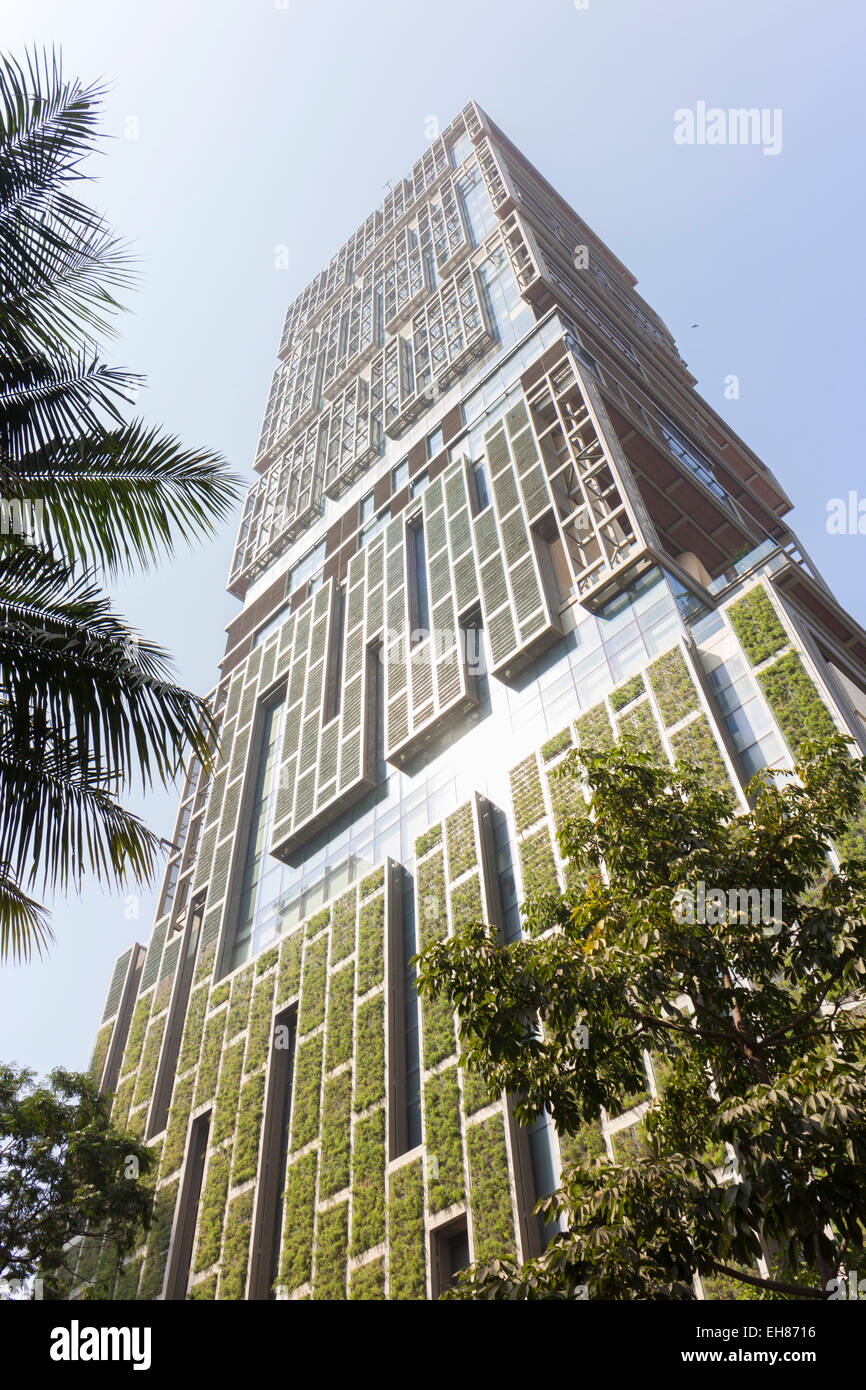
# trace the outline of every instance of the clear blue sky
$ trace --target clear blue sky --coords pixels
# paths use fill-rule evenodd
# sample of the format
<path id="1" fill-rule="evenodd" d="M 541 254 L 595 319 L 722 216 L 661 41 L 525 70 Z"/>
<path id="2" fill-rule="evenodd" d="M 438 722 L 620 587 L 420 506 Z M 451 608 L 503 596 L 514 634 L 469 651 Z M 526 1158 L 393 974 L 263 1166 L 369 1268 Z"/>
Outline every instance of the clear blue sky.
<path id="1" fill-rule="evenodd" d="M 704 396 L 777 473 L 796 506 L 792 522 L 842 602 L 865 624 L 866 536 L 828 536 L 827 500 L 866 487 L 857 407 L 862 399 L 864 302 L 862 124 L 863 0 L 728 0 L 720 6 L 688 0 L 592 0 L 581 10 L 570 0 L 437 0 L 140 0 L 136 5 L 109 0 L 5 0 L 2 47 L 18 54 L 32 42 L 61 45 L 67 70 L 113 83 L 104 121 L 113 139 L 98 162 L 97 202 L 142 258 L 143 282 L 111 357 L 150 378 L 140 408 L 189 443 L 221 449 L 247 481 L 285 307 L 423 151 L 428 116 L 445 125 L 470 97 L 478 101 L 638 277 L 640 291 L 670 326 Z M 0 1057 L 36 1067 L 86 1065 L 114 957 L 133 939 L 148 941 L 155 891 L 142 894 L 138 922 L 124 917 L 124 901 L 89 887 L 81 900 L 55 904 L 56 943 L 46 961 L 0 970 Z M 238 607 L 223 589 L 236 530 L 232 521 L 215 542 L 117 590 L 117 602 L 134 624 L 174 652 L 179 680 L 202 693 L 214 685 L 226 624 Z M 700 102 L 713 106 L 782 108 L 782 150 L 775 158 L 754 147 L 676 145 L 673 112 Z M 134 803 L 161 833 L 171 834 L 176 795 L 162 792 Z M 739 400 L 724 399 L 724 379 L 739 377 Z M 288 270 L 275 269 L 275 246 L 288 247 Z"/>

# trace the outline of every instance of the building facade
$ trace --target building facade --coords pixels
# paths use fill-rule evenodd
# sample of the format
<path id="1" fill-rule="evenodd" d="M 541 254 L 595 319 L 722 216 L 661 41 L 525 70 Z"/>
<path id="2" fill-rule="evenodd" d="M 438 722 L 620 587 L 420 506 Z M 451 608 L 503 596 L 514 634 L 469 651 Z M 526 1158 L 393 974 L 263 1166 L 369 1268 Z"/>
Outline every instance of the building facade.
<path id="1" fill-rule="evenodd" d="M 633 733 L 664 756 L 694 761 L 743 808 L 745 784 L 760 767 L 788 767 L 805 734 L 840 729 L 866 750 L 866 635 L 836 602 L 785 521 L 791 504 L 773 475 L 701 398 L 666 326 L 636 292 L 634 278 L 474 102 L 469 104 L 288 309 L 228 587 L 244 604 L 231 625 L 214 701 L 220 739 L 212 778 L 190 767 L 152 937 L 119 957 L 93 1055 L 92 1072 L 115 1094 L 114 1115 L 158 1150 L 155 1219 L 144 1245 L 116 1272 L 109 1251 L 81 1246 L 79 1276 L 100 1272 L 115 1299 L 429 1299 L 469 1260 L 537 1254 L 546 1237 L 532 1206 L 555 1187 L 570 1151 L 627 1152 L 657 1080 L 648 1057 L 646 1087 L 626 1112 L 561 1143 L 550 1123 L 517 1127 L 506 1096 L 491 1096 L 459 1066 L 455 1022 L 446 1006 L 417 1000 L 411 960 L 417 949 L 480 916 L 508 942 L 521 933 L 519 903 L 533 888 L 568 884 L 555 833 L 579 789 L 552 775 L 571 747 Z"/>

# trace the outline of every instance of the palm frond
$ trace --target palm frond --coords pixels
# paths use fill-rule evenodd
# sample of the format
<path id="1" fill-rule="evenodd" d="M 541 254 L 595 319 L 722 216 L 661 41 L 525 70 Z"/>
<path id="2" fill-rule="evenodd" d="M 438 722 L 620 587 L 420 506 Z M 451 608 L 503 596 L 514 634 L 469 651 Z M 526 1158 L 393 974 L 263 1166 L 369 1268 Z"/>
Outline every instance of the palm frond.
<path id="1" fill-rule="evenodd" d="M 0 352 L 0 473 L 4 487 L 13 485 L 15 461 L 21 460 L 25 473 L 38 467 L 43 477 L 64 470 L 63 463 L 73 449 L 83 450 L 82 438 L 88 431 L 102 432 L 108 424 L 121 423 L 119 401 L 126 401 L 139 378 L 120 369 L 111 368 L 83 351 L 75 352 L 60 349 L 50 357 L 34 353 L 27 364 L 10 364 Z M 64 458 L 57 458 L 51 448 L 63 453 Z M 27 455 L 38 455 L 38 459 L 29 459 Z M 5 468 L 2 459 L 10 460 Z"/>
<path id="2" fill-rule="evenodd" d="M 173 554 L 178 538 L 188 543 L 214 533 L 218 525 L 229 515 L 242 487 L 219 455 L 209 451 L 183 449 L 177 438 L 135 420 L 112 430 L 101 430 L 36 451 L 9 466 L 17 495 L 43 501 L 47 540 L 85 566 L 100 565 L 110 571 L 153 562 L 158 556 Z"/>
<path id="3" fill-rule="evenodd" d="M 7 356 L 25 362 L 30 351 L 79 346 L 83 334 L 93 344 L 97 336 L 113 333 L 113 319 L 121 306 L 111 290 L 129 286 L 134 279 L 130 259 L 101 214 L 69 192 L 69 184 L 86 180 L 81 164 L 94 151 L 100 133 L 97 124 L 105 91 L 101 85 L 83 86 L 78 79 L 65 80 L 57 54 L 27 54 L 26 66 L 7 56 L 0 57 L 0 340 Z"/>
<path id="4" fill-rule="evenodd" d="M 0 868 L 0 960 L 29 961 L 34 947 L 40 956 L 43 950 L 54 937 L 45 908 L 22 891 L 16 882 Z"/>
<path id="5" fill-rule="evenodd" d="M 99 759 L 109 775 L 129 780 L 136 772 L 146 786 L 156 777 L 169 782 L 176 774 L 188 745 L 209 767 L 213 720 L 205 701 L 171 682 L 166 653 L 126 625 L 88 575 L 74 580 L 64 564 L 24 545 L 6 545 L 0 581 L 0 688 L 6 733 L 22 751 L 29 747 L 34 706 L 40 710 L 46 726 L 64 744 L 76 743 L 85 758 Z"/>
<path id="6" fill-rule="evenodd" d="M 28 875 L 31 886 L 41 871 L 44 890 L 57 891 L 80 890 L 85 874 L 93 873 L 98 880 L 118 886 L 130 880 L 140 884 L 150 880 L 160 861 L 160 839 L 141 820 L 121 806 L 108 788 L 75 772 L 70 773 L 50 746 L 45 757 L 25 764 L 7 757 L 0 746 L 0 798 L 3 810 L 0 826 L 0 862 L 6 862 L 19 880 Z"/>

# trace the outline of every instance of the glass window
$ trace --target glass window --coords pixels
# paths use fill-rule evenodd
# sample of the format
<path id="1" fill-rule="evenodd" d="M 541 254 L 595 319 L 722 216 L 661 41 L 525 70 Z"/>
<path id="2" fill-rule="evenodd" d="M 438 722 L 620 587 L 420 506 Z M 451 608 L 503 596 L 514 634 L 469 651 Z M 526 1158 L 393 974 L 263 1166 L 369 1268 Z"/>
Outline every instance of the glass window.
<path id="1" fill-rule="evenodd" d="M 286 612 L 284 608 L 279 613 L 268 620 L 257 632 L 254 641 L 254 647 L 261 645 L 281 627 L 286 618 Z"/>
<path id="2" fill-rule="evenodd" d="M 423 523 L 420 517 L 407 527 L 407 562 L 409 574 L 410 624 L 414 636 L 428 633 L 430 625 L 429 601 L 426 564 L 426 550 Z"/>
<path id="3" fill-rule="evenodd" d="M 387 506 L 374 518 L 361 528 L 359 539 L 359 548 L 363 548 L 370 540 L 384 529 L 390 519 L 390 510 Z"/>
<path id="4" fill-rule="evenodd" d="M 427 440 L 427 455 L 428 459 L 434 458 L 443 448 L 443 432 L 441 426 L 428 435 Z"/>
<path id="5" fill-rule="evenodd" d="M 531 310 L 521 296 L 504 248 L 498 247 L 479 267 L 478 276 L 482 286 L 488 314 L 495 327 L 497 335 L 504 347 L 512 346 L 531 328 L 535 321 Z"/>
<path id="6" fill-rule="evenodd" d="M 470 469 L 474 504 L 473 514 L 477 515 L 490 504 L 490 496 L 485 461 L 477 460 L 470 465 Z"/>
<path id="7" fill-rule="evenodd" d="M 410 498 L 414 498 L 420 495 L 428 485 L 429 481 L 429 476 L 427 471 L 417 474 L 410 484 Z"/>
<path id="8" fill-rule="evenodd" d="M 392 491 L 396 492 L 405 486 L 408 481 L 409 472 L 408 457 L 402 460 L 392 469 L 391 478 Z"/>
<path id="9" fill-rule="evenodd" d="M 497 224 L 497 219 L 477 162 L 472 163 L 457 184 L 457 192 L 473 243 L 477 246 Z"/>
<path id="10" fill-rule="evenodd" d="M 318 546 L 307 554 L 289 573 L 287 581 L 286 594 L 290 595 L 298 588 L 314 576 L 318 576 L 324 565 L 325 559 L 326 543 L 324 539 Z"/>
<path id="11" fill-rule="evenodd" d="M 474 149 L 469 134 L 465 131 L 451 143 L 449 150 L 449 156 L 452 167 L 456 169 L 465 162 Z"/>
<path id="12" fill-rule="evenodd" d="M 374 494 L 371 492 L 361 499 L 359 512 L 361 524 L 365 522 L 373 516 L 374 506 Z"/>
<path id="13" fill-rule="evenodd" d="M 276 780 L 275 773 L 285 700 L 284 693 L 265 709 L 261 728 L 258 763 L 253 792 L 253 804 L 241 886 L 241 897 L 237 921 L 233 956 L 228 969 L 233 969 L 249 957 L 251 949 L 259 949 L 264 942 L 252 941 L 253 927 L 262 917 L 268 898 L 267 886 L 273 891 L 273 879 L 270 874 L 278 865 L 267 852 L 276 798 Z M 276 935 L 277 917 L 271 926 L 270 936 Z"/>

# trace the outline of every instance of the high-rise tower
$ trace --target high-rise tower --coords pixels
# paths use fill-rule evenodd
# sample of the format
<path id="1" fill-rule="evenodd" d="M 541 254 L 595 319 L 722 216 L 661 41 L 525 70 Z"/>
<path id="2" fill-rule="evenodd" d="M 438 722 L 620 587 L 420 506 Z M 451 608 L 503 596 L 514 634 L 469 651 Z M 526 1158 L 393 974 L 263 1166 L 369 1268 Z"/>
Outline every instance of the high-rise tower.
<path id="1" fill-rule="evenodd" d="M 221 736 L 213 779 L 190 767 L 151 941 L 119 957 L 96 1044 L 92 1069 L 115 1094 L 115 1116 L 159 1148 L 156 1215 L 147 1243 L 124 1265 L 115 1298 L 433 1298 L 469 1259 L 537 1253 L 546 1235 L 531 1208 L 557 1182 L 562 1156 L 552 1126 L 517 1127 L 505 1096 L 489 1096 L 458 1067 L 454 1021 L 447 1009 L 416 1000 L 410 959 L 418 947 L 481 915 L 511 941 L 520 931 L 519 902 L 533 887 L 566 882 L 554 831 L 576 792 L 550 774 L 573 744 L 634 733 L 663 755 L 699 761 L 741 807 L 748 778 L 762 766 L 788 767 L 804 735 L 838 727 L 866 749 L 866 634 L 838 605 L 786 523 L 790 502 L 773 475 L 700 397 L 665 325 L 636 292 L 634 278 L 474 103 L 469 104 L 288 309 L 228 587 L 244 604 L 231 625 L 214 701 Z M 648 1058 L 646 1096 L 571 1144 L 621 1154 L 657 1082 Z M 85 1242 L 78 1265 L 83 1278 L 111 1257 Z"/>

